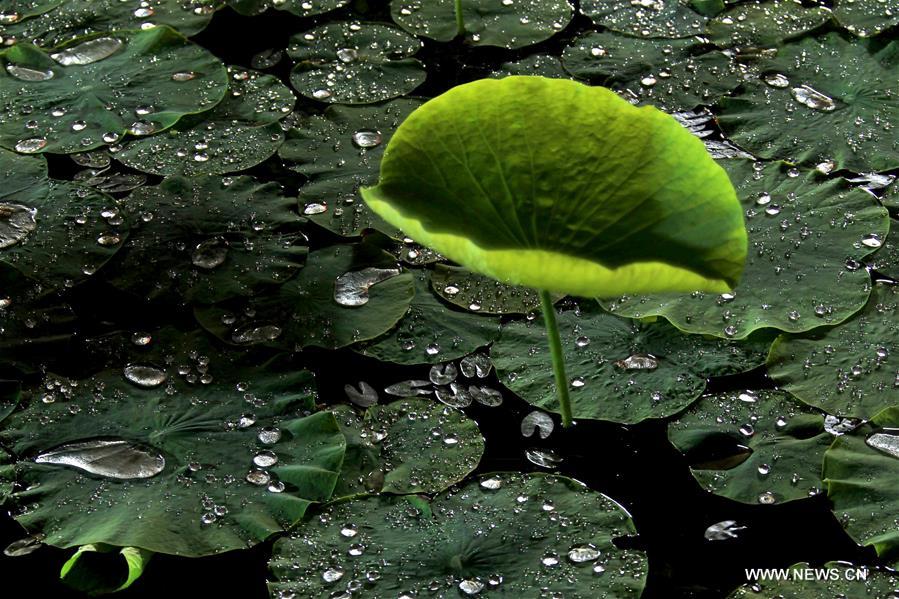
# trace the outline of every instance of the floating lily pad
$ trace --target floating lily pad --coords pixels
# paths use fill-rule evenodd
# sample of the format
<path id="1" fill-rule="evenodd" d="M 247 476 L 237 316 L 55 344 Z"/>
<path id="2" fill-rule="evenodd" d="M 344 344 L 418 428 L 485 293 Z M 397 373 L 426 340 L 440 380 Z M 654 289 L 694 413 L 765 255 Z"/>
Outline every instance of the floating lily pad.
<path id="1" fill-rule="evenodd" d="M 894 43 L 882 48 L 861 39 L 846 39 L 838 32 L 816 37 L 807 37 L 779 48 L 775 56 L 760 59 L 756 65 L 762 74 L 760 81 L 746 83 L 735 96 L 721 100 L 720 124 L 732 141 L 759 157 L 783 159 L 793 163 L 812 166 L 831 161 L 835 168 L 859 172 L 887 170 L 899 166 L 899 142 L 891 129 L 899 122 L 899 100 L 892 91 L 899 72 L 899 54 Z"/>
<path id="2" fill-rule="evenodd" d="M 796 564 L 790 568 L 791 572 L 787 580 L 769 580 L 747 583 L 728 595 L 728 599 L 768 599 L 774 597 L 781 599 L 820 599 L 825 597 L 844 598 L 864 597 L 868 599 L 893 599 L 899 580 L 885 572 L 874 570 L 867 567 L 858 567 L 842 562 L 829 562 L 821 566 L 804 563 Z"/>
<path id="3" fill-rule="evenodd" d="M 115 286 L 146 299 L 164 298 L 206 303 L 259 293 L 263 288 L 282 284 L 299 270 L 308 251 L 304 238 L 299 231 L 300 218 L 294 211 L 294 200 L 283 195 L 275 183 L 262 184 L 249 177 L 206 177 L 168 177 L 158 186 L 145 187 L 132 193 L 122 204 L 122 210 L 136 226 L 118 258 L 103 274 Z"/>
<path id="4" fill-rule="evenodd" d="M 566 48 L 563 55 L 563 66 L 570 74 L 593 83 L 605 85 L 636 101 L 653 104 L 670 111 L 691 109 L 702 104 L 711 104 L 738 86 L 742 80 L 741 67 L 722 52 L 710 51 L 695 39 L 677 39 L 664 41 L 625 36 L 609 32 L 593 32 L 579 38 Z"/>
<path id="5" fill-rule="evenodd" d="M 52 47 L 82 36 L 108 31 L 146 29 L 154 25 L 168 25 L 186 36 L 193 36 L 206 27 L 219 4 L 216 0 L 152 0 L 132 1 L 112 0 L 46 0 L 40 3 L 45 10 L 35 9 L 8 24 L 0 25 L 0 35 L 46 47 Z"/>
<path id="6" fill-rule="evenodd" d="M 0 435 L 4 449 L 15 454 L 15 517 L 28 531 L 45 533 L 44 543 L 62 547 L 101 543 L 186 556 L 200 556 L 248 547 L 297 522 L 311 502 L 328 500 L 335 486 L 346 443 L 332 414 L 326 412 L 305 416 L 312 405 L 312 374 L 295 368 L 288 360 L 260 364 L 207 352 L 196 336 L 186 336 L 181 347 L 171 348 L 177 365 L 132 364 L 74 383 L 52 377 L 27 394 L 27 405 L 4 421 Z M 198 382 L 191 373 L 203 372 Z"/>
<path id="7" fill-rule="evenodd" d="M 229 93 L 223 101 L 206 113 L 182 119 L 173 127 L 159 135 L 135 140 L 125 145 L 123 149 L 115 154 L 116 159 L 129 167 L 149 173 L 168 175 L 178 174 L 185 175 L 220 174 L 248 169 L 271 157 L 283 142 L 284 134 L 277 122 L 292 111 L 295 99 L 291 91 L 276 77 L 229 66 L 230 84 Z"/>
<path id="8" fill-rule="evenodd" d="M 727 291 L 741 273 L 747 245 L 742 215 L 727 175 L 709 157 L 703 145 L 672 118 L 651 107 L 636 108 L 609 90 L 562 79 L 517 76 L 500 79 L 484 79 L 461 85 L 424 104 L 403 122 L 386 148 L 378 185 L 359 190 L 366 202 L 378 214 L 416 240 L 465 267 L 506 283 L 582 296 L 609 296 L 636 290 L 691 290 L 698 287 Z"/>
<path id="9" fill-rule="evenodd" d="M 388 334 L 358 348 L 358 352 L 381 360 L 405 364 L 438 363 L 459 358 L 493 342 L 499 335 L 500 323 L 498 318 L 458 310 L 442 302 L 431 290 L 430 277 L 427 270 L 414 273 L 415 293 L 407 313 Z"/>
<path id="10" fill-rule="evenodd" d="M 874 239 L 883 239 L 889 223 L 885 212 L 869 194 L 849 187 L 839 179 L 825 180 L 813 172 L 806 172 L 776 163 L 753 163 L 749 161 L 722 161 L 732 178 L 746 214 L 750 249 L 743 278 L 732 293 L 717 295 L 697 292 L 689 295 L 657 295 L 628 297 L 608 304 L 614 312 L 630 317 L 663 316 L 684 331 L 741 339 L 758 329 L 769 327 L 796 333 L 844 321 L 864 306 L 870 292 L 870 277 L 858 261 L 876 250 Z"/>
<path id="11" fill-rule="evenodd" d="M 425 72 L 418 60 L 411 58 L 421 47 L 420 41 L 397 28 L 380 24 L 349 22 L 328 24 L 292 37 L 286 52 L 296 63 L 290 75 L 290 83 L 303 95 L 323 102 L 353 104 L 369 104 L 391 99 L 411 92 L 425 80 Z"/>
<path id="12" fill-rule="evenodd" d="M 371 106 L 331 106 L 322 114 L 300 120 L 297 126 L 288 130 L 286 140 L 277 153 L 290 169 L 311 179 L 299 189 L 300 211 L 314 223 L 344 237 L 360 236 L 364 229 L 375 229 L 393 236 L 397 236 L 397 230 L 372 213 L 358 195 L 359 186 L 375 184 L 383 151 L 398 125 L 422 102 L 409 99 L 399 99 Z"/>
<path id="13" fill-rule="evenodd" d="M 321 517 L 307 520 L 287 538 L 277 541 L 270 567 L 275 580 L 269 584 L 273 593 L 306 597 L 326 595 L 349 584 L 363 584 L 370 596 L 471 595 L 479 592 L 499 596 L 530 596 L 536 588 L 572 599 L 608 597 L 623 599 L 639 597 L 646 580 L 646 557 L 635 551 L 617 549 L 611 539 L 635 532 L 628 514 L 617 503 L 571 479 L 555 476 L 502 473 L 486 476 L 428 502 L 400 497 L 379 496 L 326 506 Z"/>
<path id="14" fill-rule="evenodd" d="M 0 145 L 23 153 L 48 152 L 67 153 L 84 151 L 118 140 L 126 131 L 138 135 L 154 133 L 170 127 L 182 116 L 209 109 L 221 100 L 227 90 L 227 75 L 224 67 L 212 54 L 188 41 L 168 27 L 157 27 L 142 31 L 120 31 L 80 39 L 48 52 L 31 45 L 20 43 L 0 53 L 0 58 L 5 68 L 0 74 L 0 95 L 7 98 L 0 121 Z"/>
<path id="15" fill-rule="evenodd" d="M 661 38 L 680 38 L 703 34 L 707 19 L 692 8 L 692 3 L 687 0 L 581 0 L 581 11 L 597 24 L 614 31 L 640 37 Z"/>
<path id="16" fill-rule="evenodd" d="M 891 217 L 890 224 L 890 233 L 884 241 L 881 247 L 870 259 L 871 266 L 881 273 L 899 280 L 899 220 Z"/>
<path id="17" fill-rule="evenodd" d="M 462 34 L 466 43 L 477 46 L 497 46 L 511 49 L 523 47 L 546 40 L 566 27 L 571 20 L 574 10 L 569 0 L 517 0 L 513 1 L 471 0 L 391 0 L 391 13 L 393 20 L 407 31 L 415 35 L 446 42 Z"/>
<path id="18" fill-rule="evenodd" d="M 247 303 L 233 306 L 222 304 L 195 309 L 195 313 L 202 326 L 227 343 L 242 345 L 261 344 L 292 349 L 314 346 L 334 349 L 375 338 L 389 330 L 405 315 L 414 296 L 413 275 L 401 272 L 393 256 L 368 243 L 327 247 L 310 253 L 305 267 L 292 279 L 269 294 L 250 299 Z"/>
<path id="19" fill-rule="evenodd" d="M 540 309 L 540 299 L 538 293 L 526 287 L 507 285 L 460 267 L 437 264 L 431 276 L 433 291 L 445 300 L 467 310 L 485 314 L 530 314 Z"/>
<path id="20" fill-rule="evenodd" d="M 347 5 L 351 0 L 225 0 L 227 5 L 243 15 L 257 15 L 270 8 L 286 11 L 301 17 L 314 16 L 332 11 Z"/>
<path id="21" fill-rule="evenodd" d="M 836 327 L 824 329 L 803 337 L 781 336 L 772 347 L 768 362 L 769 371 L 777 383 L 804 402 L 833 414 L 846 417 L 870 418 L 897 401 L 897 384 L 899 380 L 899 291 L 896 287 L 878 286 L 874 290 L 865 308 L 851 319 Z"/>
<path id="22" fill-rule="evenodd" d="M 824 431 L 824 414 L 803 406 L 784 392 L 763 390 L 726 393 L 705 397 L 669 425 L 668 436 L 673 445 L 686 455 L 694 476 L 707 491 L 744 503 L 766 505 L 806 498 L 822 491 L 821 461 L 834 436 Z"/>
<path id="23" fill-rule="evenodd" d="M 484 441 L 475 422 L 458 410 L 422 399 L 405 399 L 382 406 L 372 406 L 359 418 L 349 406 L 338 406 L 333 411 L 347 440 L 347 452 L 333 498 L 338 498 L 369 493 L 438 493 L 461 480 L 476 468 L 484 451 Z"/>
<path id="24" fill-rule="evenodd" d="M 894 0 L 842 0 L 835 5 L 834 15 L 839 23 L 855 34 L 864 37 L 874 36 L 899 23 L 899 3 Z"/>
<path id="25" fill-rule="evenodd" d="M 899 426 L 899 408 L 891 407 L 874 416 L 871 423 L 836 439 L 824 458 L 823 474 L 835 515 L 847 531 L 858 543 L 874 547 L 879 555 L 895 567 L 899 562 L 899 527 L 896 522 L 899 511 L 899 499 L 895 482 L 899 472 L 899 437 L 896 433 Z"/>
<path id="26" fill-rule="evenodd" d="M 806 6 L 791 0 L 751 0 L 750 2 L 735 4 L 726 11 L 710 21 L 708 25 L 708 38 L 719 45 L 731 47 L 750 47 L 754 48 L 775 46 L 786 40 L 792 39 L 819 27 L 830 20 L 832 16 L 830 9 L 822 6 Z"/>
<path id="27" fill-rule="evenodd" d="M 684 335 L 666 322 L 643 323 L 611 315 L 588 303 L 578 309 L 562 311 L 557 316 L 568 375 L 572 412 L 575 418 L 598 419 L 633 424 L 645 419 L 667 417 L 690 405 L 704 390 L 706 377 L 747 371 L 764 362 L 769 340 L 762 338 L 741 344 Z M 501 382 L 528 403 L 545 410 L 558 411 L 551 360 L 541 319 L 530 321 L 514 321 L 503 326 L 501 337 L 491 348 L 491 357 Z"/>

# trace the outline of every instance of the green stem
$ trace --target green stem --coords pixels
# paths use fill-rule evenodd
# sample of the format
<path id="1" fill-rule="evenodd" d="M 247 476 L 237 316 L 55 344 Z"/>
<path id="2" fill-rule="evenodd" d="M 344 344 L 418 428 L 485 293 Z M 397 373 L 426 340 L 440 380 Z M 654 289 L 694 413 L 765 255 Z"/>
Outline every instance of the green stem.
<path id="1" fill-rule="evenodd" d="M 565 370 L 564 359 L 559 331 L 552 299 L 548 291 L 540 290 L 539 292 L 546 331 L 548 339 L 557 391 L 561 412 L 563 427 L 570 427 L 572 423 L 572 415 L 568 389 L 568 382 Z"/>
<path id="2" fill-rule="evenodd" d="M 462 0 L 455 0 L 454 4 L 455 8 L 455 12 L 457 27 L 457 35 L 461 36 L 465 33 L 462 9 Z"/>

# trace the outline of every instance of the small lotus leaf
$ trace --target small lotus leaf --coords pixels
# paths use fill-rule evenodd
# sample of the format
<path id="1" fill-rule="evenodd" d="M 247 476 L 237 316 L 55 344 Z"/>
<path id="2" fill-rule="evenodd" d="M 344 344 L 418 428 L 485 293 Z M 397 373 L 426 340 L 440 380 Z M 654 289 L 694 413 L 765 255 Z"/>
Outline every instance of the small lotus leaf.
<path id="1" fill-rule="evenodd" d="M 222 99 L 227 89 L 226 69 L 211 53 L 189 42 L 171 28 L 161 26 L 142 31 L 120 31 L 80 38 L 48 52 L 30 44 L 20 43 L 0 53 L 0 60 L 6 68 L 0 73 L 0 95 L 8 99 L 0 116 L 0 145 L 25 153 L 44 152 L 68 153 L 85 151 L 117 140 L 128 131 L 141 136 L 171 127 L 182 116 L 208 110 Z"/>
<path id="2" fill-rule="evenodd" d="M 638 598 L 646 581 L 646 558 L 639 552 L 617 548 L 612 539 L 635 532 L 629 515 L 615 502 L 569 478 L 536 474 L 501 473 L 489 475 L 437 496 L 431 501 L 401 497 L 379 496 L 328 505 L 320 517 L 309 519 L 276 544 L 270 566 L 274 580 L 270 585 L 271 592 L 306 597 L 326 595 L 337 585 L 366 580 L 366 574 L 376 570 L 378 578 L 367 577 L 366 592 L 374 597 L 431 595 L 452 597 L 472 594 L 476 588 L 497 597 L 531 596 L 537 587 L 549 594 L 562 593 L 569 599 L 592 599 L 597 597 Z"/>
<path id="3" fill-rule="evenodd" d="M 826 162 L 836 168 L 857 171 L 881 171 L 899 166 L 899 141 L 892 132 L 894 123 L 899 122 L 899 102 L 893 91 L 899 71 L 899 43 L 893 42 L 883 47 L 857 38 L 848 39 L 835 32 L 817 37 L 807 37 L 780 47 L 775 56 L 759 60 L 756 66 L 762 74 L 759 81 L 746 83 L 740 92 L 721 101 L 720 124 L 732 141 L 761 158 L 776 158 L 810 166 Z"/>
<path id="4" fill-rule="evenodd" d="M 495 46 L 514 49 L 544 41 L 566 27 L 572 18 L 574 10 L 569 0 L 518 0 L 514 2 L 503 2 L 488 0 L 391 0 L 391 13 L 393 20 L 407 31 L 415 35 L 446 42 L 462 34 L 466 43 L 477 46 Z"/>
<path id="5" fill-rule="evenodd" d="M 689 0 L 581 0 L 581 11 L 597 24 L 614 31 L 633 36 L 656 38 L 682 38 L 703 34 L 705 29 L 707 18 L 694 10 Z"/>
<path id="6" fill-rule="evenodd" d="M 372 492 L 401 494 L 418 493 L 435 494 L 462 480 L 475 469 L 484 451 L 484 441 L 476 423 L 458 410 L 422 399 L 403 399 L 384 406 L 372 406 L 359 418 L 350 406 L 337 406 L 333 411 L 347 440 L 347 451 L 333 499 Z"/>
<path id="7" fill-rule="evenodd" d="M 448 302 L 470 311 L 486 314 L 530 314 L 540 309 L 540 299 L 538 293 L 526 287 L 508 285 L 460 267 L 437 264 L 431 276 L 432 285 L 435 293 Z"/>
<path id="8" fill-rule="evenodd" d="M 410 57 L 421 48 L 421 42 L 399 29 L 388 25 L 352 22 L 336 22 L 293 36 L 287 50 L 289 55 L 296 63 L 290 75 L 291 85 L 304 96 L 329 103 L 366 104 L 384 101 L 409 93 L 425 81 L 425 72 L 418 60 Z"/>
<path id="9" fill-rule="evenodd" d="M 569 390 L 574 418 L 599 419 L 633 424 L 645 419 L 670 416 L 690 405 L 704 390 L 706 377 L 747 371 L 764 362 L 769 340 L 761 337 L 744 344 L 684 335 L 665 322 L 644 323 L 611 315 L 588 303 L 577 310 L 564 310 L 557 315 L 569 382 Z M 491 357 L 500 380 L 513 392 L 535 406 L 545 410 L 558 411 L 551 361 L 542 322 L 538 319 L 534 321 L 514 321 L 503 326 L 501 337 L 491 348 Z"/>
<path id="10" fill-rule="evenodd" d="M 332 11 L 349 4 L 350 0 L 225 0 L 227 5 L 243 15 L 256 15 L 262 13 L 270 8 L 286 11 L 301 17 L 314 16 Z"/>
<path id="11" fill-rule="evenodd" d="M 823 487 L 820 474 L 822 456 L 834 437 L 824 430 L 824 414 L 808 408 L 797 402 L 784 392 L 762 390 L 725 393 L 704 397 L 669 425 L 668 436 L 673 445 L 686 455 L 694 476 L 706 490 L 742 503 L 767 505 L 806 498 L 821 491 Z"/>
<path id="12" fill-rule="evenodd" d="M 710 294 L 629 296 L 608 305 L 614 312 L 630 317 L 663 316 L 684 331 L 741 339 L 758 329 L 769 327 L 796 333 L 842 322 L 863 307 L 870 292 L 870 278 L 859 261 L 876 249 L 870 239 L 881 239 L 886 235 L 888 220 L 886 213 L 869 194 L 849 187 L 839 179 L 822 180 L 815 172 L 805 172 L 777 163 L 753 163 L 749 161 L 723 161 L 730 174 L 746 213 L 750 250 L 743 279 L 733 292 L 719 295 Z"/>
<path id="13" fill-rule="evenodd" d="M 708 157 L 704 145 L 669 116 L 651 107 L 635 108 L 609 90 L 562 79 L 514 76 L 501 79 L 484 79 L 456 87 L 414 111 L 395 133 L 384 153 L 378 186 L 361 189 L 362 196 L 376 213 L 417 240 L 469 269 L 507 283 L 584 296 L 610 296 L 625 290 L 688 290 L 700 287 L 725 291 L 739 278 L 747 247 L 742 215 L 726 173 Z"/>
<path id="14" fill-rule="evenodd" d="M 841 0 L 834 8 L 834 16 L 839 23 L 855 34 L 864 37 L 877 35 L 899 23 L 899 3 L 895 0 Z"/>
<path id="15" fill-rule="evenodd" d="M 734 4 L 726 11 L 710 21 L 708 25 L 708 36 L 711 41 L 724 47 L 746 47 L 753 48 L 777 46 L 786 40 L 792 39 L 817 28 L 830 20 L 832 16 L 830 9 L 820 5 L 807 6 L 791 0 L 753 0 L 744 3 Z"/>
<path id="16" fill-rule="evenodd" d="M 782 336 L 773 344 L 768 360 L 768 367 L 772 377 L 781 386 L 804 402 L 833 414 L 845 417 L 870 418 L 887 407 L 896 403 L 899 372 L 899 291 L 896 286 L 876 286 L 864 309 L 849 320 L 837 326 L 818 330 L 806 336 Z"/>
<path id="17" fill-rule="evenodd" d="M 358 347 L 360 353 L 380 360 L 404 364 L 439 363 L 462 357 L 481 347 L 488 345 L 499 336 L 500 323 L 498 318 L 455 309 L 438 298 L 431 289 L 431 278 L 427 271 L 417 271 L 414 276 L 416 290 L 408 311 L 392 330 L 382 337 Z"/>

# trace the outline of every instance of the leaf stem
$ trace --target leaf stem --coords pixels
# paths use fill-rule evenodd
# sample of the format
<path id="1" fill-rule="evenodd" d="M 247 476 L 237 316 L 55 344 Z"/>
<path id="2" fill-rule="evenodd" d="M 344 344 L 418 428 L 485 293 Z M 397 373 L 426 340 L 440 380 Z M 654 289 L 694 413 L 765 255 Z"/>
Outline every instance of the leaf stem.
<path id="1" fill-rule="evenodd" d="M 559 331 L 552 299 L 548 291 L 539 290 L 544 321 L 551 355 L 558 399 L 560 404 L 563 428 L 572 426 L 572 415 L 568 389 L 568 383 L 565 370 L 564 359 Z"/>
<path id="2" fill-rule="evenodd" d="M 455 13 L 457 28 L 457 35 L 461 36 L 465 34 L 462 7 L 462 0 L 455 0 L 454 3 L 455 9 Z"/>

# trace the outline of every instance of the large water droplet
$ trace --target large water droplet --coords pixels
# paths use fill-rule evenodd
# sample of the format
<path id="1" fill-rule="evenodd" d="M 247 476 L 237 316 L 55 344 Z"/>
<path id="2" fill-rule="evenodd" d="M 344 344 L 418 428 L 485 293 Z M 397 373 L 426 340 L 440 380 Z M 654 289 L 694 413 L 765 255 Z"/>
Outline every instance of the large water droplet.
<path id="1" fill-rule="evenodd" d="M 57 53 L 51 54 L 51 58 L 63 66 L 82 65 L 90 64 L 104 59 L 115 53 L 123 46 L 123 42 L 117 38 L 109 37 L 101 37 L 81 43 Z"/>
<path id="2" fill-rule="evenodd" d="M 37 533 L 12 542 L 4 549 L 3 554 L 9 557 L 20 557 L 31 554 L 42 546 L 42 542 L 44 538 L 43 534 Z"/>
<path id="3" fill-rule="evenodd" d="M 484 583 L 476 579 L 465 579 L 460 582 L 458 586 L 461 592 L 467 595 L 475 595 L 481 592 L 485 586 Z"/>
<path id="4" fill-rule="evenodd" d="M 798 102 L 812 109 L 827 112 L 835 110 L 836 106 L 834 100 L 822 93 L 806 85 L 798 87 L 792 88 L 791 93 L 794 99 Z"/>
<path id="5" fill-rule="evenodd" d="M 634 354 L 622 360 L 618 360 L 613 363 L 616 367 L 628 370 L 653 370 L 657 368 L 659 364 L 657 358 L 650 354 Z"/>
<path id="6" fill-rule="evenodd" d="M 36 229 L 36 220 L 37 210 L 18 204 L 0 202 L 0 250 L 10 247 L 20 242 Z"/>
<path id="7" fill-rule="evenodd" d="M 47 146 L 47 140 L 43 138 L 29 138 L 27 139 L 19 140 L 15 146 L 15 150 L 20 153 L 35 153 Z"/>
<path id="8" fill-rule="evenodd" d="M 573 563 L 577 564 L 594 561 L 599 558 L 601 554 L 600 550 L 591 545 L 573 547 L 569 550 L 568 559 Z"/>
<path id="9" fill-rule="evenodd" d="M 282 329 L 275 325 L 264 325 L 255 323 L 251 323 L 232 332 L 232 342 L 240 344 L 251 344 L 274 340 L 281 335 Z"/>
<path id="10" fill-rule="evenodd" d="M 143 365 L 129 365 L 124 368 L 123 373 L 124 377 L 131 383 L 144 388 L 153 388 L 163 384 L 167 379 L 166 373 L 162 370 L 153 366 Z"/>
<path id="11" fill-rule="evenodd" d="M 165 458 L 156 451 L 125 440 L 109 439 L 96 439 L 88 441 L 69 443 L 37 456 L 34 462 L 75 467 L 92 474 L 117 479 L 126 479 L 149 478 L 161 472 L 165 466 Z"/>
<path id="12" fill-rule="evenodd" d="M 871 447 L 894 457 L 899 458 L 899 436 L 894 434 L 880 433 L 875 433 L 866 438 L 866 444 Z"/>
<path id="13" fill-rule="evenodd" d="M 352 136 L 353 144 L 360 148 L 366 149 L 379 146 L 382 142 L 382 135 L 379 131 L 366 129 L 362 129 L 354 132 Z"/>
<path id="14" fill-rule="evenodd" d="M 12 76 L 20 80 L 31 82 L 45 81 L 54 78 L 54 72 L 50 69 L 43 70 L 33 69 L 12 64 L 7 64 L 6 67 L 7 72 Z"/>
<path id="15" fill-rule="evenodd" d="M 350 307 L 357 307 L 366 304 L 369 300 L 369 290 L 374 285 L 401 274 L 399 269 L 385 269 L 373 267 L 368 267 L 361 270 L 349 272 L 336 277 L 334 291 L 334 299 L 339 305 Z"/>
<path id="16" fill-rule="evenodd" d="M 206 269 L 213 269 L 224 263 L 228 254 L 228 243 L 222 238 L 213 238 L 200 243 L 196 247 L 191 257 L 192 264 L 198 267 Z"/>

